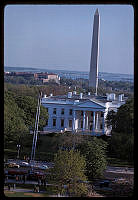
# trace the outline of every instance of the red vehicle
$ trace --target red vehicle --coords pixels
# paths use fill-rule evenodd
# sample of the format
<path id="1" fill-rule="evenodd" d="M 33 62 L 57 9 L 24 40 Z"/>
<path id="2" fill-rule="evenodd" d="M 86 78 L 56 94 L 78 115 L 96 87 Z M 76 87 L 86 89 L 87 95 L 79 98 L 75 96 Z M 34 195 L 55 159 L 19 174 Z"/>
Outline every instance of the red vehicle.
<path id="1" fill-rule="evenodd" d="M 28 174 L 28 170 L 21 170 L 11 169 L 13 170 L 8 170 L 8 175 L 23 175 Z"/>

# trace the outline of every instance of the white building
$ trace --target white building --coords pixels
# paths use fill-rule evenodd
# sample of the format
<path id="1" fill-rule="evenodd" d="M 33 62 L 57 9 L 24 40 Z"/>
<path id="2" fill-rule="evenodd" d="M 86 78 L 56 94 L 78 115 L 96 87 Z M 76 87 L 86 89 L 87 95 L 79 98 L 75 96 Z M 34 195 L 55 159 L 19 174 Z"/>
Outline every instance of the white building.
<path id="1" fill-rule="evenodd" d="M 45 94 L 41 101 L 42 105 L 47 108 L 48 113 L 49 117 L 44 128 L 44 132 L 59 132 L 70 131 L 75 133 L 75 132 L 83 134 L 88 134 L 95 135 L 99 136 L 104 134 L 109 135 L 111 131 L 111 126 L 110 128 L 106 126 L 105 119 L 109 110 L 112 110 L 117 111 L 117 110 L 121 105 L 125 103 L 124 96 L 120 94 L 118 98 L 115 97 L 115 94 L 108 94 L 104 97 L 91 95 L 88 92 L 88 95 L 84 95 L 81 93 L 77 96 L 76 91 L 72 92 L 74 93 L 70 92 L 66 95 L 58 96 L 54 96 L 51 94 L 48 98 Z"/>

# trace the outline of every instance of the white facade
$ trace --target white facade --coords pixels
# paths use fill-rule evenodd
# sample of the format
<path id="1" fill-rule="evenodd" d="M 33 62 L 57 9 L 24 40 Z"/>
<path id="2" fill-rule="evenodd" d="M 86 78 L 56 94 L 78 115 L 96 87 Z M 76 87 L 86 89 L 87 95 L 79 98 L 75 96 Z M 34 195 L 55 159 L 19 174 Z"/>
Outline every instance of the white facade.
<path id="1" fill-rule="evenodd" d="M 51 96 L 47 97 L 46 95 L 42 98 L 42 102 L 41 102 L 44 107 L 46 107 L 49 115 L 48 122 L 47 120 L 46 125 L 44 128 L 44 132 L 59 132 L 68 131 L 75 132 L 83 134 L 99 135 L 106 134 L 110 134 L 111 130 L 111 127 L 107 129 L 105 121 L 106 116 L 108 112 L 108 111 L 112 109 L 116 111 L 118 107 L 126 102 L 122 101 L 118 102 L 120 101 L 114 102 L 110 100 L 108 102 L 106 97 L 101 97 L 89 95 L 78 95 L 75 93 L 68 93 L 67 95 L 59 96 Z"/>

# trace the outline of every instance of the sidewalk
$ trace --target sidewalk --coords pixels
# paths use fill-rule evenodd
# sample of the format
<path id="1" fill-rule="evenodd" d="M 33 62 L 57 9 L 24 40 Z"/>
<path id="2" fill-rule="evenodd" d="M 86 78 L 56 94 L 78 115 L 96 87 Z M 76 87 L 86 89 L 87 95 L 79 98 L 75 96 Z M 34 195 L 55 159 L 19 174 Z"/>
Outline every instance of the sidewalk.
<path id="1" fill-rule="evenodd" d="M 13 189 L 12 186 L 10 190 L 9 191 L 7 186 L 5 186 L 4 189 L 4 191 L 18 192 L 30 193 L 34 193 L 33 189 L 17 188 Z M 38 193 L 45 193 L 45 191 L 41 191 Z"/>

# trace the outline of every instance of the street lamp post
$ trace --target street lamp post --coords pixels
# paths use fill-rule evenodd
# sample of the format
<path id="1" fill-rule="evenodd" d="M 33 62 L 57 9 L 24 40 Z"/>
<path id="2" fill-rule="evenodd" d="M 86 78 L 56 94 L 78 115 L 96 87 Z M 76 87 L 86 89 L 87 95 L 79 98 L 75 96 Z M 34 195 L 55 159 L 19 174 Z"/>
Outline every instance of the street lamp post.
<path id="1" fill-rule="evenodd" d="M 17 153 L 17 159 L 19 159 L 19 154 L 21 145 L 19 144 L 17 144 L 17 150 L 18 148 Z"/>

